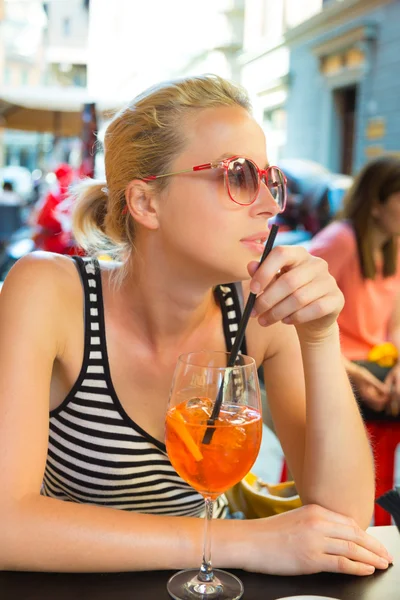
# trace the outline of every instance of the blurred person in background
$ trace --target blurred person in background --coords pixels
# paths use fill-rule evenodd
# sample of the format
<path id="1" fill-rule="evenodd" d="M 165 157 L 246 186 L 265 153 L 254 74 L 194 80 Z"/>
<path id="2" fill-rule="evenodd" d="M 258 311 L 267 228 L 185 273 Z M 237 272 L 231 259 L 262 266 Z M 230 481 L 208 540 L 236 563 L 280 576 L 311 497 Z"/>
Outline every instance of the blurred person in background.
<path id="1" fill-rule="evenodd" d="M 344 299 L 325 263 L 298 246 L 275 247 L 260 267 L 259 262 L 268 234 L 268 221 L 284 208 L 286 194 L 284 173 L 268 164 L 264 133 L 252 116 L 246 92 L 218 76 L 207 75 L 167 82 L 147 90 L 113 119 L 105 134 L 105 181 L 86 181 L 76 195 L 74 233 L 92 257 L 107 250 L 119 263 L 102 265 L 94 258 L 67 257 L 43 253 L 26 256 L 9 272 L 0 297 L 0 456 L 0 536 L 0 569 L 63 571 L 121 571 L 196 567 L 200 559 L 203 520 L 204 498 L 180 477 L 168 459 L 164 443 L 164 423 L 170 387 L 178 355 L 197 349 L 230 351 L 241 316 L 236 294 L 257 293 L 254 315 L 246 330 L 247 352 L 263 367 L 268 398 L 279 437 L 304 507 L 259 521 L 230 519 L 225 495 L 217 499 L 214 516 L 214 564 L 283 575 L 328 571 L 365 575 L 387 567 L 392 559 L 380 543 L 364 531 L 370 522 L 374 500 L 373 460 L 366 433 L 341 357 L 337 318 Z"/>
<path id="2" fill-rule="evenodd" d="M 339 220 L 329 225 L 312 239 L 310 253 L 327 261 L 330 273 L 334 276 L 345 298 L 345 305 L 338 318 L 341 337 L 341 345 L 347 371 L 358 392 L 364 417 L 375 419 L 379 417 L 386 418 L 390 415 L 397 418 L 400 411 L 400 365 L 398 361 L 400 346 L 400 271 L 398 238 L 400 234 L 400 160 L 394 157 L 383 156 L 368 163 L 357 176 L 344 201 L 344 208 Z"/>
<path id="3" fill-rule="evenodd" d="M 20 206 L 24 204 L 22 197 L 14 191 L 13 185 L 10 181 L 6 181 L 3 183 L 3 187 L 0 193 L 0 205 L 15 206 Z"/>
<path id="4" fill-rule="evenodd" d="M 66 163 L 62 163 L 55 169 L 56 182 L 46 194 L 44 198 L 40 200 L 37 207 L 34 211 L 31 220 L 32 225 L 36 228 L 34 239 L 37 249 L 63 254 L 71 255 L 80 253 L 78 247 L 74 241 L 72 234 L 72 202 L 68 194 L 69 189 L 76 179 L 75 173 L 72 167 Z"/>

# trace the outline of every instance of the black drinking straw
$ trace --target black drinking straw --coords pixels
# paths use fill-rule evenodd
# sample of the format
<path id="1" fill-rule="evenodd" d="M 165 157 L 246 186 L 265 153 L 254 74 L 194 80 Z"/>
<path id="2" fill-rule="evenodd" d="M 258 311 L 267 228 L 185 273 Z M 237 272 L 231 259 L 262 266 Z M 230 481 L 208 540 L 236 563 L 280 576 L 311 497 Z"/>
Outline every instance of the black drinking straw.
<path id="1" fill-rule="evenodd" d="M 238 329 L 236 337 L 228 359 L 228 367 L 233 367 L 236 361 L 240 347 L 242 343 L 246 327 L 256 299 L 256 294 L 250 292 Z M 214 424 L 219 415 L 222 403 L 223 395 L 223 380 L 220 385 L 216 400 L 210 417 L 207 421 L 207 427 L 202 442 L 204 444 L 210 444 L 215 429 Z M 266 258 L 272 249 L 279 227 L 273 223 L 259 264 L 259 267 Z"/>

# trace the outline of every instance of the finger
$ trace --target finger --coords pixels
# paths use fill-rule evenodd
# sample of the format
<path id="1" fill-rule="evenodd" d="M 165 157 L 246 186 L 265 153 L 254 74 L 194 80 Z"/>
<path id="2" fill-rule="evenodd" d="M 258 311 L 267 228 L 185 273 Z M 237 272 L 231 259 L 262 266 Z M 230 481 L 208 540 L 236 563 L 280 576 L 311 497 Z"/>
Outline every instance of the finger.
<path id="1" fill-rule="evenodd" d="M 360 562 L 353 561 L 343 556 L 325 555 L 321 566 L 321 570 L 329 572 L 346 574 L 360 576 L 365 576 L 373 574 L 375 570 L 374 566 L 373 566 Z"/>
<path id="2" fill-rule="evenodd" d="M 319 261 L 323 263 L 322 259 L 316 257 L 312 257 L 305 249 L 299 246 L 276 246 L 270 253 L 264 262 L 259 266 L 252 279 L 250 286 L 251 291 L 255 294 L 259 294 L 272 280 L 275 276 L 277 272 L 288 267 L 293 267 L 307 261 L 316 263 Z"/>
<path id="3" fill-rule="evenodd" d="M 324 551 L 328 554 L 345 557 L 351 560 L 373 566 L 378 569 L 387 569 L 389 565 L 389 561 L 382 556 L 359 545 L 351 540 L 345 540 L 326 538 L 326 542 Z"/>
<path id="4" fill-rule="evenodd" d="M 387 569 L 389 565 L 388 561 L 361 547 L 351 542 L 336 540 L 331 540 L 327 545 L 328 548 L 326 553 L 339 557 L 344 557 L 350 560 L 370 566 L 375 567 L 373 568 L 383 570 Z"/>
<path id="5" fill-rule="evenodd" d="M 333 295 L 325 295 L 306 306 L 293 313 L 284 319 L 284 323 L 298 325 L 308 322 L 320 319 L 327 315 L 337 312 L 338 303 L 337 302 L 337 297 Z"/>
<path id="6" fill-rule="evenodd" d="M 322 520 L 324 536 L 336 539 L 350 541 L 368 550 L 392 563 L 393 558 L 382 543 L 376 538 L 365 531 L 351 518 L 322 507 L 317 507 Z"/>
<path id="7" fill-rule="evenodd" d="M 291 317 L 304 307 L 309 305 L 315 301 L 318 301 L 321 295 L 321 284 L 317 281 L 311 281 L 311 282 L 295 290 L 291 294 L 275 304 L 269 307 L 269 290 L 263 293 L 256 301 L 256 309 L 259 314 L 259 323 L 262 325 L 268 325 L 285 319 Z"/>
<path id="8" fill-rule="evenodd" d="M 309 296 L 308 302 L 313 299 L 310 295 L 310 290 L 306 290 L 312 282 L 317 282 L 319 288 L 326 286 L 325 282 L 321 283 L 321 278 L 318 278 L 319 273 L 317 272 L 312 264 L 305 264 L 283 273 L 272 283 L 265 288 L 263 293 L 258 296 L 254 307 L 258 314 L 265 312 L 276 306 L 280 302 L 289 297 L 297 295 L 299 299 Z M 314 294 L 314 297 L 321 296 L 321 291 L 317 294 Z M 297 309 L 297 305 L 294 305 L 293 311 Z"/>

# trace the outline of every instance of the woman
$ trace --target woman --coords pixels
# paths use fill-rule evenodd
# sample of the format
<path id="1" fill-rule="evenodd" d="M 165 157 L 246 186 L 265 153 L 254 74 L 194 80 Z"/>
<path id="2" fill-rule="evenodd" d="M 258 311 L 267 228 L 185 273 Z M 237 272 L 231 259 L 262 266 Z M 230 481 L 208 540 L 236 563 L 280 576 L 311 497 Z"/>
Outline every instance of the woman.
<path id="1" fill-rule="evenodd" d="M 98 271 L 94 262 L 78 264 L 83 286 L 72 258 L 40 254 L 22 259 L 6 279 L 1 299 L 1 382 L 0 445 L 2 450 L 0 516 L 0 567 L 7 569 L 33 569 L 65 571 L 117 571 L 139 569 L 169 569 L 197 566 L 201 552 L 202 524 L 201 499 L 174 473 L 163 448 L 164 419 L 171 380 L 178 355 L 194 349 L 224 350 L 230 343 L 230 335 L 224 336 L 223 320 L 226 310 L 223 294 L 230 291 L 229 306 L 234 302 L 234 289 L 217 286 L 242 281 L 245 299 L 251 290 L 259 295 L 246 337 L 248 353 L 264 366 L 267 391 L 277 431 L 305 506 L 300 510 L 257 522 L 216 519 L 214 531 L 214 564 L 272 573 L 293 574 L 329 570 L 364 575 L 388 566 L 389 555 L 379 542 L 362 531 L 370 521 L 373 506 L 374 484 L 371 454 L 360 415 L 342 363 L 336 319 L 344 301 L 324 262 L 297 248 L 276 248 L 256 273 L 267 232 L 267 222 L 282 209 L 285 189 L 277 171 L 259 172 L 244 156 L 263 168 L 268 165 L 263 132 L 252 117 L 246 93 L 217 76 L 202 76 L 164 84 L 145 92 L 110 123 L 105 138 L 106 182 L 88 182 L 77 201 L 75 235 L 88 250 L 113 252 L 122 264 Z M 175 496 L 185 490 L 186 501 L 179 505 Z M 142 480 L 141 454 L 148 460 Z M 216 516 L 226 515 L 223 498 Z M 155 500 L 162 493 L 161 507 Z"/>
<path id="2" fill-rule="evenodd" d="M 400 347 L 400 269 L 398 265 L 398 237 L 400 233 L 400 160 L 394 157 L 383 156 L 367 164 L 356 178 L 345 199 L 343 212 L 340 219 L 319 233 L 313 240 L 310 251 L 313 255 L 321 257 L 327 261 L 330 273 L 334 276 L 345 298 L 345 305 L 338 319 L 346 368 L 363 402 L 363 411 L 368 418 L 387 418 L 388 413 L 396 417 L 400 410 L 400 367 L 397 358 Z"/>

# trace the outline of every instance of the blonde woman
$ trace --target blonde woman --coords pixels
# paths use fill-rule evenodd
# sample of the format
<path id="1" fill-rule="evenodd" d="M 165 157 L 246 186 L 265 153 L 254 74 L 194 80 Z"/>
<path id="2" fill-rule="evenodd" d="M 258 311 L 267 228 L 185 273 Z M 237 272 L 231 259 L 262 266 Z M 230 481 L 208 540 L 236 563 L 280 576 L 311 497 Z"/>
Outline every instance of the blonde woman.
<path id="1" fill-rule="evenodd" d="M 280 575 L 332 571 L 366 575 L 388 566 L 389 555 L 377 541 L 364 532 L 373 510 L 374 480 L 371 454 L 360 415 L 341 360 L 337 321 L 344 300 L 324 262 L 299 248 L 275 248 L 261 268 L 255 273 L 267 234 L 268 220 L 282 210 L 285 197 L 284 178 L 277 168 L 269 168 L 263 132 L 252 116 L 245 92 L 217 76 L 202 76 L 162 84 L 144 93 L 112 120 L 105 137 L 106 181 L 89 181 L 78 195 L 75 217 L 75 236 L 90 252 L 111 252 L 120 262 L 112 268 L 51 254 L 36 254 L 22 259 L 9 274 L 1 294 L 0 401 L 0 568 L 67 571 L 113 571 L 197 567 L 202 547 L 202 499 L 180 479 L 169 462 L 163 442 L 165 413 L 173 371 L 179 354 L 196 349 L 229 350 L 226 319 L 238 320 L 237 286 L 242 286 L 245 299 L 251 290 L 259 295 L 246 337 L 247 350 L 264 369 L 267 391 L 276 428 L 305 507 L 262 521 L 228 520 L 224 497 L 217 506 L 214 534 L 214 564 Z"/>

